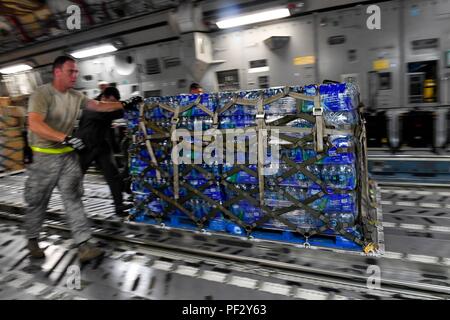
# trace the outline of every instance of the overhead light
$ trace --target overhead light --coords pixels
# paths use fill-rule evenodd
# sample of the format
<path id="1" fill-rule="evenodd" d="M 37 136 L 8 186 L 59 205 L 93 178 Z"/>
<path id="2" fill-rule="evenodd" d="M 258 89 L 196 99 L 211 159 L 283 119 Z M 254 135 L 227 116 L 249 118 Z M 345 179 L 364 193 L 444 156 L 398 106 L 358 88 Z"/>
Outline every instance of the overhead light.
<path id="1" fill-rule="evenodd" d="M 19 64 L 8 67 L 7 67 L 0 69 L 0 73 L 5 74 L 11 74 L 25 71 L 33 69 L 32 67 L 26 64 Z"/>
<path id="2" fill-rule="evenodd" d="M 217 26 L 221 29 L 231 28 L 233 27 L 251 24 L 282 18 L 290 16 L 290 11 L 286 8 L 279 8 L 281 9 L 276 9 L 258 12 L 256 13 L 250 14 L 222 20 L 217 22 Z"/>
<path id="3" fill-rule="evenodd" d="M 270 66 L 266 66 L 262 67 L 252 68 L 248 69 L 248 73 L 253 73 L 268 72 L 270 70 L 269 67 Z"/>
<path id="4" fill-rule="evenodd" d="M 72 52 L 70 55 L 78 59 L 103 54 L 112 52 L 117 51 L 116 47 L 110 44 L 104 44 L 106 45 L 102 45 L 84 49 Z"/>

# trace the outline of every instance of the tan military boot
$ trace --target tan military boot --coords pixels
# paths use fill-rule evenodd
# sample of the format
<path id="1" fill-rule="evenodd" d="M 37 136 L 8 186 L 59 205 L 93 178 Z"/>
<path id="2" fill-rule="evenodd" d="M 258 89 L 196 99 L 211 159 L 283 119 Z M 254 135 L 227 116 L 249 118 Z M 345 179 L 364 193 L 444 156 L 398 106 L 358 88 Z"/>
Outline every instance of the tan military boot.
<path id="1" fill-rule="evenodd" d="M 103 250 L 88 243 L 87 243 L 80 245 L 78 249 L 78 257 L 81 263 L 84 263 L 104 255 L 104 251 Z"/>
<path id="2" fill-rule="evenodd" d="M 39 246 L 37 239 L 29 239 L 27 246 L 28 249 L 32 258 L 36 258 L 38 259 L 45 258 L 45 254 L 44 252 Z"/>

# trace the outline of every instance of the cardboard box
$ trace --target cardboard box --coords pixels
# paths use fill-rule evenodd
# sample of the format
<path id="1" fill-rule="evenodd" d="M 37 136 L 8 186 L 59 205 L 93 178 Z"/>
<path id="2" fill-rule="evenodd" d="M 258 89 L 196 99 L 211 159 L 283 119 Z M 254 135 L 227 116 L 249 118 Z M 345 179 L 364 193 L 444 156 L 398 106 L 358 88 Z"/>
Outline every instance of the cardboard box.
<path id="1" fill-rule="evenodd" d="M 18 138 L 22 137 L 22 133 L 23 129 L 22 127 L 10 127 L 2 128 L 1 122 L 0 124 L 0 137 L 11 138 Z"/>
<path id="2" fill-rule="evenodd" d="M 0 172 L 4 171 L 6 172 L 10 171 L 14 171 L 21 170 L 25 168 L 24 164 L 22 163 L 17 162 L 8 160 L 4 160 L 3 162 L 0 162 Z"/>
<path id="3" fill-rule="evenodd" d="M 0 116 L 0 130 L 5 129 L 12 127 L 18 127 L 20 124 L 20 118 L 5 116 L 4 117 Z"/>
<path id="4" fill-rule="evenodd" d="M 1 106 L 0 109 L 0 117 L 6 117 L 25 118 L 26 116 L 26 107 L 8 105 L 6 106 Z"/>
<path id="5" fill-rule="evenodd" d="M 20 137 L 22 128 L 25 127 L 25 121 L 26 121 L 25 117 L 26 113 L 25 108 L 21 107 L 13 106 L 9 106 L 5 107 L 0 107 L 0 136 L 16 137 Z"/>
<path id="6" fill-rule="evenodd" d="M 6 151 L 1 154 L 0 153 L 0 158 L 6 161 L 8 160 L 20 163 L 22 163 L 24 155 L 23 154 L 23 150 L 17 151 L 9 150 L 7 151 Z"/>
<path id="7" fill-rule="evenodd" d="M 4 138 L 0 138 L 0 144 L 1 148 L 0 149 L 0 156 L 13 154 L 11 153 L 18 151 L 23 151 L 24 146 L 25 148 L 25 143 L 23 138 L 15 138 L 11 139 L 2 137 Z"/>
<path id="8" fill-rule="evenodd" d="M 25 145 L 24 139 L 22 138 L 7 138 L 3 137 L 1 138 L 0 139 L 0 146 L 2 146 L 2 148 L 0 150 L 0 154 L 2 154 L 4 149 L 12 149 L 10 148 L 17 149 L 23 149 Z"/>
<path id="9" fill-rule="evenodd" d="M 24 168 L 23 159 L 24 156 L 23 151 L 25 144 L 23 138 L 16 138 L 12 139 L 3 137 L 0 137 L 0 171 L 9 171 L 20 170 Z"/>
<path id="10" fill-rule="evenodd" d="M 11 105 L 11 98 L 9 97 L 0 97 L 0 107 L 5 107 Z"/>

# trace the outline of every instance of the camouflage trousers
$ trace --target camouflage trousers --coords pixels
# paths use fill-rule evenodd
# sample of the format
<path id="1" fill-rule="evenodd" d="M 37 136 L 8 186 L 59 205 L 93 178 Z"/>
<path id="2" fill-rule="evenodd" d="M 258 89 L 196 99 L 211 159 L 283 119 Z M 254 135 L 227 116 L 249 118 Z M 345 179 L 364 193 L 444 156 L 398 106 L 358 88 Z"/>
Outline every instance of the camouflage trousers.
<path id="1" fill-rule="evenodd" d="M 54 188 L 58 187 L 74 240 L 78 244 L 87 241 L 91 236 L 90 227 L 82 205 L 83 185 L 83 177 L 77 153 L 73 152 L 62 154 L 47 154 L 35 152 L 33 162 L 27 169 L 27 173 L 28 177 L 25 183 L 24 199 L 27 204 L 25 226 L 26 234 L 29 239 L 34 238 L 38 238 L 46 215 L 46 210 Z"/>

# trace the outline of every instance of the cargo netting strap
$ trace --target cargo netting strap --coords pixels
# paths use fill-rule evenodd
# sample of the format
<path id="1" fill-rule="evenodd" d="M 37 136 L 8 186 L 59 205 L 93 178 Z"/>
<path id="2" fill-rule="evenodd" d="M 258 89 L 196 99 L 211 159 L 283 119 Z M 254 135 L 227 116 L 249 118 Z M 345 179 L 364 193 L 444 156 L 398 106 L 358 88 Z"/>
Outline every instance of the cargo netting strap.
<path id="1" fill-rule="evenodd" d="M 320 98 L 320 94 L 317 94 L 314 99 L 313 116 L 316 118 L 314 130 L 314 143 L 316 151 L 316 152 L 320 153 L 324 151 L 323 141 L 324 137 L 324 131 L 325 125 L 323 115 L 323 109 L 321 105 Z"/>
<path id="2" fill-rule="evenodd" d="M 315 117 L 312 116 L 308 114 L 298 114 L 294 115 L 288 115 L 284 116 L 281 118 L 267 123 L 267 127 L 269 128 L 274 127 L 279 127 L 292 121 L 300 118 L 314 124 L 316 120 Z M 291 127 L 284 127 L 287 128 L 293 128 Z"/>
<path id="3" fill-rule="evenodd" d="M 144 119 L 145 110 L 141 108 L 141 127 L 146 142 L 153 139 L 170 139 L 173 146 L 177 141 L 176 132 L 180 114 L 196 106 L 213 119 L 213 128 L 217 128 L 218 117 L 229 109 L 236 105 L 256 108 L 256 130 L 258 138 L 258 164 L 256 172 L 244 165 L 233 165 L 230 170 L 223 172 L 219 178 L 200 166 L 186 163 L 180 173 L 180 165 L 173 164 L 173 198 L 163 193 L 169 184 L 157 188 L 148 183 L 143 183 L 153 194 L 168 203 L 170 210 L 177 209 L 184 213 L 200 228 L 218 214 L 222 214 L 245 230 L 249 236 L 256 229 L 261 227 L 271 219 L 279 221 L 293 231 L 307 238 L 330 229 L 359 245 L 368 245 L 372 238 L 373 228 L 365 227 L 363 241 L 346 231 L 348 224 L 338 222 L 332 226 L 330 220 L 324 212 L 313 209 L 309 205 L 327 195 L 350 192 L 351 190 L 332 188 L 308 170 L 308 166 L 314 165 L 328 156 L 328 152 L 332 147 L 335 154 L 346 153 L 356 151 L 364 156 L 357 159 L 358 185 L 358 207 L 362 220 L 373 219 L 367 211 L 368 181 L 360 177 L 367 177 L 367 159 L 362 159 L 367 152 L 365 144 L 365 130 L 363 125 L 357 125 L 355 130 L 339 130 L 332 128 L 327 128 L 323 116 L 323 111 L 318 90 L 316 96 L 308 96 L 286 88 L 280 93 L 265 99 L 261 96 L 257 99 L 245 99 L 234 95 L 221 109 L 213 112 L 200 103 L 200 96 L 193 102 L 183 107 L 172 107 L 164 103 L 156 103 L 145 106 L 147 110 L 159 107 L 174 114 L 171 120 L 171 127 L 169 132 Z M 280 187 L 282 194 L 291 204 L 285 207 L 275 209 L 264 203 L 265 190 L 264 161 L 264 150 L 261 142 L 269 138 L 272 130 L 279 130 L 279 139 L 289 144 L 280 144 L 280 149 L 313 148 L 317 155 L 306 160 L 298 164 L 284 155 L 280 158 L 290 168 L 275 179 L 279 184 L 294 174 L 300 173 L 319 186 L 321 191 L 301 201 Z M 269 122 L 265 121 L 264 106 L 287 96 L 296 99 L 297 113 L 283 116 L 276 120 Z M 243 200 L 261 209 L 262 215 L 261 219 L 248 223 L 242 221 L 227 208 Z M 319 227 L 301 228 L 282 215 L 299 209 L 322 221 L 323 225 Z M 242 171 L 258 180 L 258 188 L 250 192 L 241 190 L 227 179 Z M 236 195 L 221 203 L 205 195 L 204 191 L 216 183 L 218 183 Z M 193 197 L 201 199 L 211 205 L 212 210 L 199 219 L 184 204 Z M 336 148 L 328 139 L 328 135 L 348 135 L 354 133 L 356 148 Z M 143 180 L 149 169 L 153 170 L 169 182 L 171 178 L 170 174 L 159 167 L 156 157 L 150 152 L 152 144 L 148 142 L 147 146 L 151 159 L 149 166 L 140 176 Z M 202 185 L 193 187 L 184 177 L 192 170 L 197 170 L 207 181 Z M 286 126 L 291 122 L 301 118 L 314 126 L 311 128 L 298 128 Z M 312 115 L 301 111 L 301 101 L 310 101 L 314 103 Z M 298 133 L 307 134 L 299 138 L 290 136 L 289 133 Z M 155 133 L 148 136 L 144 125 L 146 125 Z M 184 188 L 186 193 L 180 197 L 180 187 Z M 180 144 L 192 144 L 186 140 Z M 203 141 L 202 148 L 206 147 Z"/>
<path id="4" fill-rule="evenodd" d="M 368 170 L 368 153 L 366 139 L 366 129 L 364 125 L 359 125 L 356 129 L 356 136 L 359 140 L 357 145 L 359 153 L 362 155 L 358 162 L 358 172 L 360 172 L 358 183 L 359 196 L 358 199 L 358 207 L 361 213 L 360 217 L 361 221 L 360 221 L 363 228 L 365 250 L 366 254 L 373 246 L 373 250 L 378 249 L 374 244 L 374 239 L 377 239 L 377 228 L 381 226 L 377 225 L 376 209 L 371 202 L 371 197 L 369 193 L 369 186 L 370 186 Z M 360 114 L 360 123 L 364 123 L 364 118 Z"/>
<path id="5" fill-rule="evenodd" d="M 139 125 L 145 139 L 145 143 L 146 147 L 151 159 L 151 162 L 157 166 L 158 164 L 157 160 L 154 153 L 150 140 L 149 141 L 148 136 L 145 124 L 145 115 L 144 104 L 140 104 L 139 112 L 140 114 L 140 118 Z M 161 180 L 161 176 L 159 172 L 160 171 L 156 171 L 156 176 L 159 182 Z"/>
<path id="6" fill-rule="evenodd" d="M 217 212 L 220 212 L 227 216 L 229 219 L 245 229 L 247 226 L 242 222 L 231 212 L 223 205 L 221 205 L 214 200 L 203 194 L 203 192 L 209 187 L 214 184 L 214 177 L 210 173 L 199 166 L 193 165 L 193 168 L 189 168 L 183 171 L 181 175 L 188 173 L 192 170 L 197 170 L 203 174 L 205 178 L 211 179 L 201 186 L 195 188 L 188 183 L 181 180 L 179 185 L 187 190 L 186 196 L 177 200 L 170 198 L 150 185 L 149 184 L 145 184 L 148 189 L 165 201 L 174 208 L 178 209 L 184 213 L 201 229 L 206 219 L 197 219 L 194 214 L 185 208 L 183 204 L 194 196 L 202 199 L 209 203 L 212 207 L 217 209 Z M 145 177 L 145 169 L 141 177 Z M 156 169 L 156 167 L 150 164 L 151 168 Z"/>
<path id="7" fill-rule="evenodd" d="M 322 192 L 318 193 L 311 197 L 306 199 L 302 202 L 297 199 L 284 190 L 280 189 L 284 195 L 294 206 L 289 207 L 290 210 L 285 209 L 277 210 L 274 212 L 276 216 L 270 214 L 257 221 L 254 227 L 262 226 L 265 223 L 271 218 L 275 218 L 284 223 L 286 223 L 280 220 L 280 215 L 286 213 L 290 212 L 296 209 L 302 209 L 316 218 L 324 222 L 324 226 L 318 228 L 318 229 L 306 232 L 300 232 L 302 235 L 310 237 L 311 236 L 319 233 L 329 228 L 333 229 L 345 237 L 358 244 L 362 244 L 360 240 L 346 231 L 345 229 L 349 225 L 339 223 L 334 227 L 330 225 L 330 219 L 325 216 L 323 212 L 312 209 L 307 205 L 317 200 L 330 193 L 345 193 L 349 191 L 329 187 L 306 168 L 306 167 L 319 161 L 327 156 L 326 152 L 333 146 L 327 141 L 325 145 L 324 153 L 313 158 L 308 159 L 300 164 L 296 163 L 285 156 L 280 159 L 292 167 L 291 169 L 277 178 L 278 183 L 280 183 L 286 178 L 298 172 L 300 172 L 321 187 Z M 295 143 L 295 145 L 302 146 L 302 143 Z M 341 150 L 338 149 L 338 152 L 343 151 L 347 151 L 347 149 Z M 294 229 L 298 232 L 300 231 L 296 228 Z"/>
<path id="8" fill-rule="evenodd" d="M 226 181 L 226 177 L 227 178 L 240 171 L 243 170 L 252 175 L 256 177 L 257 176 L 255 172 L 249 169 L 244 166 L 238 166 L 224 174 L 222 174 L 222 178 L 220 183 L 238 195 L 238 196 L 231 199 L 222 205 L 215 208 L 209 213 L 203 217 L 202 221 L 205 222 L 215 217 L 217 213 L 223 213 L 246 231 L 249 236 L 257 225 L 255 223 L 251 225 L 243 222 L 229 211 L 225 212 L 222 209 L 225 205 L 230 206 L 236 203 L 241 200 L 246 200 L 253 205 L 258 206 L 260 205 L 260 201 L 251 196 L 251 193 L 245 192 L 239 189 L 232 184 Z M 271 209 L 263 205 L 262 204 L 261 208 L 265 216 L 269 216 L 273 218 L 277 218 L 271 211 Z M 296 228 L 295 224 L 293 224 L 286 219 L 282 217 L 278 217 L 279 221 L 292 228 Z M 197 169 L 204 174 L 207 174 L 208 172 L 202 168 Z"/>
<path id="9" fill-rule="evenodd" d="M 179 122 L 179 115 L 180 111 L 177 107 L 174 111 L 174 114 L 171 120 L 171 125 L 170 134 L 171 138 L 172 146 L 177 142 L 176 132 L 177 126 Z M 174 194 L 174 198 L 177 199 L 179 198 L 180 183 L 179 182 L 179 168 L 178 164 L 174 161 L 172 161 L 173 163 L 173 172 Z"/>
<path id="10" fill-rule="evenodd" d="M 268 143 L 267 130 L 265 129 L 265 125 L 264 102 L 262 97 L 257 101 L 256 108 L 256 127 L 258 138 L 257 150 L 258 154 L 257 158 L 258 160 L 257 170 L 258 172 L 259 194 L 259 202 L 262 207 L 264 204 L 265 183 L 264 180 L 264 161 L 266 152 L 265 147 Z"/>
<path id="11" fill-rule="evenodd" d="M 172 107 L 164 103 L 155 103 L 148 105 L 145 109 L 141 109 L 141 118 L 140 127 L 144 135 L 149 153 L 153 163 L 158 164 L 155 160 L 153 151 L 151 148 L 151 144 L 149 144 L 148 140 L 170 138 L 174 145 L 177 141 L 176 130 L 179 123 L 179 118 L 181 114 L 195 107 L 199 108 L 213 119 L 213 124 L 217 127 L 218 119 L 217 113 L 211 111 L 201 103 L 201 96 L 199 95 L 195 101 L 183 107 L 178 106 Z M 149 111 L 158 107 L 173 113 L 173 117 L 171 119 L 171 128 L 169 132 L 145 119 L 145 111 Z M 180 181 L 179 166 L 173 161 L 173 169 L 174 175 L 173 179 L 174 185 L 174 195 L 175 199 L 179 199 Z M 145 125 L 146 126 L 156 133 L 149 135 L 147 134 Z M 158 169 L 156 172 L 158 180 L 160 179 L 160 174 Z M 180 145 L 190 143 L 186 141 L 183 141 Z"/>
<path id="12" fill-rule="evenodd" d="M 138 175 L 143 182 L 143 186 L 147 188 L 154 196 L 163 200 L 172 208 L 177 209 L 186 214 L 189 218 L 195 222 L 197 220 L 194 214 L 190 211 L 184 207 L 177 201 L 164 193 L 164 191 L 168 186 L 163 184 L 158 188 L 145 181 L 145 177 L 150 170 L 154 170 L 158 171 L 163 178 L 168 182 L 170 178 L 170 174 L 159 167 L 153 163 L 149 163 L 147 168 L 146 168 Z M 144 209 L 144 211 L 152 217 L 156 219 L 161 219 L 165 217 L 154 214 L 150 209 L 149 211 L 146 205 L 150 203 L 155 197 L 149 197 L 145 201 L 140 202 L 140 209 Z"/>
<path id="13" fill-rule="evenodd" d="M 264 213 L 263 218 L 246 227 L 246 231 L 250 233 L 256 228 L 261 226 L 270 219 L 275 219 L 305 236 L 309 236 L 325 230 L 330 227 L 328 218 L 319 212 L 307 207 L 309 213 L 314 213 L 314 216 L 325 222 L 326 225 L 314 231 L 307 232 L 299 228 L 288 220 L 282 217 L 282 214 L 287 213 L 299 208 L 304 209 L 304 207 L 294 206 L 274 211 L 270 208 L 264 205 L 264 184 L 260 183 L 259 192 L 260 197 L 259 204 Z M 318 184 L 324 191 L 311 197 L 303 202 L 306 205 L 313 202 L 327 194 L 330 190 L 336 193 L 344 193 L 349 191 L 329 188 L 327 190 L 325 185 L 321 180 L 306 169 L 306 166 L 313 164 L 327 156 L 326 151 L 333 146 L 327 142 L 325 153 L 321 155 L 306 161 L 301 166 L 293 162 L 288 162 L 294 168 L 278 181 L 282 181 L 287 177 L 299 171 Z M 226 178 L 241 170 L 246 172 L 253 171 L 243 166 L 239 166 L 228 172 L 222 176 L 222 184 L 234 192 L 238 194 L 238 197 L 227 201 L 225 205 L 229 206 L 243 199 L 256 206 L 258 205 L 258 201 L 241 190 L 226 182 Z M 302 118 L 315 124 L 318 118 L 321 122 L 323 118 L 311 116 L 307 114 L 300 113 L 297 115 L 288 115 L 269 123 L 271 129 L 280 129 L 279 125 L 286 124 L 296 119 Z M 275 96 L 270 99 L 264 100 L 263 104 L 260 104 L 260 100 L 253 100 L 242 105 L 253 106 L 256 104 L 257 108 L 256 118 L 258 131 L 266 127 L 257 121 L 264 118 L 262 106 L 266 103 L 272 103 L 281 98 L 286 97 L 286 92 Z M 282 134 L 278 137 L 291 143 L 287 148 L 304 147 L 306 143 L 314 141 L 314 136 L 311 134 L 299 139 Z M 348 233 L 338 224 L 335 230 L 354 241 L 355 237 Z M 313 129 L 282 127 L 282 129 L 287 129 L 292 132 L 311 132 Z M 204 222 L 212 218 L 220 211 L 216 209 L 203 218 Z M 339 147 L 335 153 L 340 153 L 349 152 L 350 148 L 344 149 Z M 221 111 L 223 112 L 232 107 L 232 103 L 228 103 Z M 263 176 L 258 170 L 258 181 L 261 182 Z M 265 156 L 259 153 L 259 160 Z M 310 100 L 320 103 L 320 100 L 314 99 Z M 342 131 L 336 130 L 332 131 L 342 133 Z M 262 115 L 258 120 L 258 115 Z M 260 135 L 259 141 L 262 141 Z M 239 101 L 235 99 L 231 101 Z M 257 165 L 261 165 L 260 161 Z M 260 142 L 259 145 L 264 145 Z"/>

